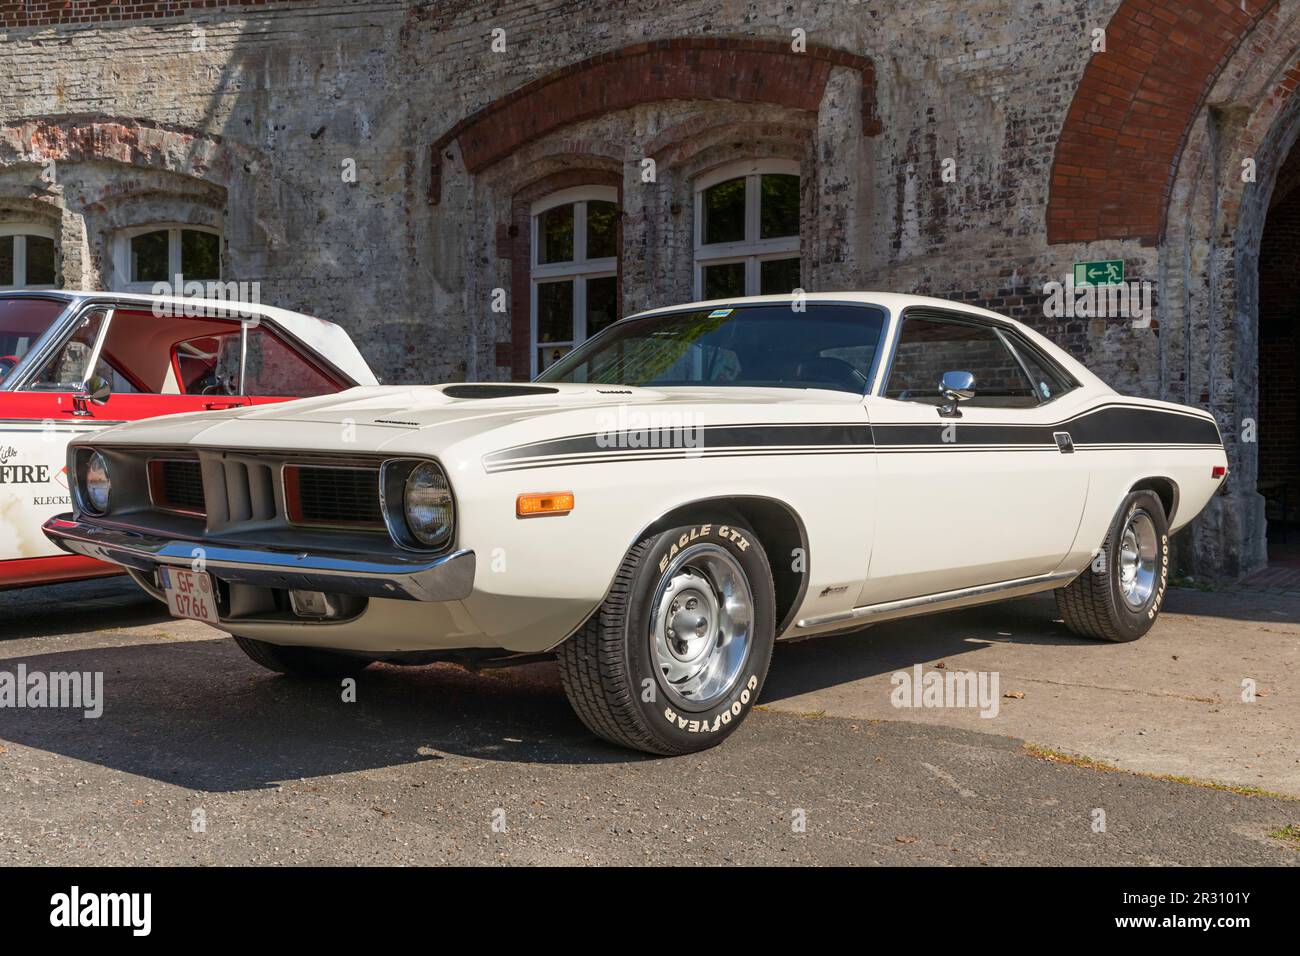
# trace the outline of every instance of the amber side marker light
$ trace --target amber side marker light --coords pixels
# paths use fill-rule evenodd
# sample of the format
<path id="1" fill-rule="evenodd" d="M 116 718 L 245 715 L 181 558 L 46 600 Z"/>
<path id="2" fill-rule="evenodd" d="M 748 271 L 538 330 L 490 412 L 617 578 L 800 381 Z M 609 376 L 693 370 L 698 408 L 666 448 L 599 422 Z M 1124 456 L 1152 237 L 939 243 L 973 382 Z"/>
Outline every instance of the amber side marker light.
<path id="1" fill-rule="evenodd" d="M 548 492 L 540 493 L 521 494 L 517 497 L 516 506 L 517 517 L 524 518 L 552 515 L 566 515 L 574 509 L 575 497 L 572 492 Z"/>

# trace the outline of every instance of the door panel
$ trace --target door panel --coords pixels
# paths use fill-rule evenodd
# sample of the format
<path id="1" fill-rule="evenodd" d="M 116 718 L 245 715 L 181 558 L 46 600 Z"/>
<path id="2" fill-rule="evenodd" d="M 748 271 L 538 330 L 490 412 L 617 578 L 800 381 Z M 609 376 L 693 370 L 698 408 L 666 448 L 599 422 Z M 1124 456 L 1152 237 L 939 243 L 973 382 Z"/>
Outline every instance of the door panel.
<path id="1" fill-rule="evenodd" d="M 1062 416 L 1055 404 L 1033 409 L 964 408 L 961 419 L 942 419 L 934 406 L 874 397 L 866 399 L 878 452 L 877 482 L 881 501 L 868 576 L 858 606 L 1049 573 L 1059 565 L 1073 544 L 1088 492 L 1088 474 L 1079 458 L 1061 451 L 1051 436 L 1050 425 Z"/>

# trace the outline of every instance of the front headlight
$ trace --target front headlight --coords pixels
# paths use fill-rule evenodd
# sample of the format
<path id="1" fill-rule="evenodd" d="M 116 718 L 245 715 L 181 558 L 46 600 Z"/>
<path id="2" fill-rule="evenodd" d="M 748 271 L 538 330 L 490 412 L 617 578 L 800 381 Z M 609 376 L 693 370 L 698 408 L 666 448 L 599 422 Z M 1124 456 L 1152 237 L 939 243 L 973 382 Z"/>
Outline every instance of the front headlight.
<path id="1" fill-rule="evenodd" d="M 404 498 L 404 513 L 407 528 L 418 543 L 427 547 L 436 547 L 445 543 L 450 538 L 453 522 L 453 501 L 447 480 L 438 464 L 426 462 L 415 467 L 410 473 L 405 483 Z"/>
<path id="2" fill-rule="evenodd" d="M 84 504 L 96 514 L 104 514 L 108 509 L 111 490 L 111 481 L 106 460 L 100 452 L 93 452 L 88 458 L 86 463 L 83 482 L 84 493 Z"/>

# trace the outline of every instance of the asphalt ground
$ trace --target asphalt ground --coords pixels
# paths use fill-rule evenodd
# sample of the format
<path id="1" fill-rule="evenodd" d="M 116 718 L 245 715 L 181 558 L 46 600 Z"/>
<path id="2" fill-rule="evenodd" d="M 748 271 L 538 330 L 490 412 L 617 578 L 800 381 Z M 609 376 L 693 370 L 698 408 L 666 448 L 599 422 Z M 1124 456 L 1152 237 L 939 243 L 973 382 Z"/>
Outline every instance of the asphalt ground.
<path id="1" fill-rule="evenodd" d="M 369 668 L 358 681 L 356 702 L 345 702 L 339 685 L 278 677 L 254 665 L 224 636 L 197 623 L 176 620 L 122 578 L 0 593 L 0 670 L 103 672 L 104 713 L 93 720 L 71 709 L 0 709 L 0 864 L 808 864 L 1193 864 L 1296 865 L 1300 859 L 1300 800 L 1294 685 L 1300 666 L 1300 600 L 1174 590 L 1158 628 L 1136 645 L 1095 645 L 1068 637 L 1042 597 L 779 647 L 761 704 L 723 747 L 671 760 L 630 753 L 592 739 L 567 707 L 553 663 L 472 674 L 450 665 Z M 895 708 L 891 676 L 921 663 L 925 671 L 970 670 L 999 676 L 998 715 L 987 719 L 971 708 Z M 1240 699 L 1243 677 L 1264 691 L 1248 703 Z M 1170 775 L 1236 788 L 1239 792 L 1165 778 Z"/>

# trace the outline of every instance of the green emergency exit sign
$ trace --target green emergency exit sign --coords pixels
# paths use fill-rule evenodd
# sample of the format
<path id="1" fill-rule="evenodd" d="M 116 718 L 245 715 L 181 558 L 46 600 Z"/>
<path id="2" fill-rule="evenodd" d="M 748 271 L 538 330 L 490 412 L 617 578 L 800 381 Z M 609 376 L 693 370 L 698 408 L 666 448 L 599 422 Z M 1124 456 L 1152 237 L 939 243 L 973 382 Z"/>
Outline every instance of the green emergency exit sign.
<path id="1" fill-rule="evenodd" d="M 1103 261 L 1082 262 L 1074 264 L 1074 285 L 1113 285 L 1123 283 L 1125 271 L 1123 260 L 1101 260 Z"/>

